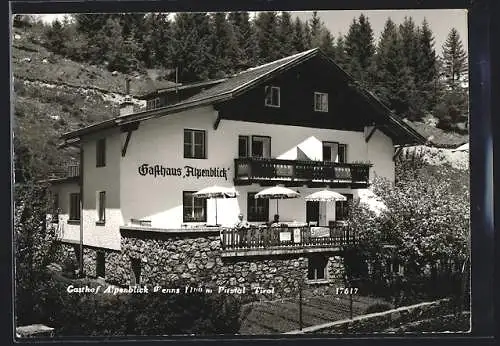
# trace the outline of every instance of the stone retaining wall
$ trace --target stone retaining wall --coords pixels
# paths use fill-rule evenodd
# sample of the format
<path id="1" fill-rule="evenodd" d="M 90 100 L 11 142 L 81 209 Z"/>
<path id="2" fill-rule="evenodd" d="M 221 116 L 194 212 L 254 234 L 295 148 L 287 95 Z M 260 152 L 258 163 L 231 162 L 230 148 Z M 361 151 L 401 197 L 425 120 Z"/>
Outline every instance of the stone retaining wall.
<path id="1" fill-rule="evenodd" d="M 121 252 L 111 251 L 105 251 L 105 280 L 109 283 L 126 286 L 132 282 L 132 260 L 140 264 L 140 275 L 139 284 L 151 286 L 158 285 L 168 287 L 178 282 L 187 283 L 192 286 L 207 287 L 217 290 L 221 287 L 230 288 L 245 288 L 245 293 L 254 294 L 258 290 L 260 298 L 273 299 L 298 295 L 298 282 L 307 283 L 308 259 L 305 254 L 287 254 L 260 256 L 234 257 L 223 257 L 219 232 L 163 233 L 122 230 Z M 331 252 L 328 256 L 327 274 L 329 282 L 311 284 L 318 290 L 323 290 L 329 287 L 341 285 L 344 273 L 343 258 L 338 254 Z M 96 277 L 97 252 L 105 249 L 84 248 L 84 269 L 87 276 Z M 78 262 L 78 245 L 64 244 L 65 254 Z"/>
<path id="2" fill-rule="evenodd" d="M 380 333 L 392 327 L 408 323 L 449 313 L 452 309 L 449 299 L 443 299 L 432 302 L 426 302 L 381 312 L 359 316 L 352 319 L 343 320 L 315 326 L 308 327 L 301 330 L 297 330 L 286 333 L 287 334 L 357 334 Z"/>

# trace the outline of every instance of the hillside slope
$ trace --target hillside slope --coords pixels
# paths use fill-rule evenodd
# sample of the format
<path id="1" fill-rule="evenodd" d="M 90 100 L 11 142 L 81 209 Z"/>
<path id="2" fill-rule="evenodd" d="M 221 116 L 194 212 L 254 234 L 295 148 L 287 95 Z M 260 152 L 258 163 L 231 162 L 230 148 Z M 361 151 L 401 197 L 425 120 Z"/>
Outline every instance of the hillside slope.
<path id="1" fill-rule="evenodd" d="M 90 65 L 73 61 L 54 54 L 43 47 L 42 35 L 35 30 L 14 28 L 12 35 L 12 48 L 11 52 L 14 90 L 14 125 L 16 152 L 28 153 L 33 166 L 41 167 L 38 176 L 43 176 L 52 170 L 61 168 L 70 160 L 75 160 L 77 156 L 76 150 L 57 150 L 58 137 L 63 133 L 76 129 L 119 115 L 119 105 L 125 96 L 126 80 L 130 78 L 130 93 L 134 96 L 142 95 L 159 87 L 172 86 L 173 82 L 152 80 L 145 72 L 128 75 L 114 71 L 110 72 L 103 66 Z M 468 136 L 448 132 L 438 129 L 431 124 L 407 122 L 430 140 L 433 145 L 443 147 L 455 147 L 468 141 Z M 144 101 L 132 98 L 138 108 L 144 106 Z"/>

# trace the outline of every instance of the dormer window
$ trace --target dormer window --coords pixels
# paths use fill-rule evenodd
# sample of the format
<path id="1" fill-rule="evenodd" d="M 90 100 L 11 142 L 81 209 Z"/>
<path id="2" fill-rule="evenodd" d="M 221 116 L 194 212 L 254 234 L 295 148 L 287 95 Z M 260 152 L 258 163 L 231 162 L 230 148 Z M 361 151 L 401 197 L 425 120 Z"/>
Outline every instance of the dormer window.
<path id="1" fill-rule="evenodd" d="M 315 92 L 314 95 L 314 110 L 320 112 L 328 112 L 328 95 L 327 93 Z"/>
<path id="2" fill-rule="evenodd" d="M 280 89 L 279 87 L 271 86 L 266 86 L 265 89 L 265 106 L 272 107 L 280 107 Z"/>

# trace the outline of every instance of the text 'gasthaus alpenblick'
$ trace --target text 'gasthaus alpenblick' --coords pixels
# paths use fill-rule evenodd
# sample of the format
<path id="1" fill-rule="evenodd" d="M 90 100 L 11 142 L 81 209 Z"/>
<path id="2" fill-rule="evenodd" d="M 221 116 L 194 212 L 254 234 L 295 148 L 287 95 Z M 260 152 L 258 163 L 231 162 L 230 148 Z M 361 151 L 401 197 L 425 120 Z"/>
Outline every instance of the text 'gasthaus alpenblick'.
<path id="1" fill-rule="evenodd" d="M 159 177 L 178 176 L 184 178 L 194 178 L 198 179 L 203 178 L 214 178 L 212 177 L 228 179 L 228 174 L 229 168 L 221 168 L 217 167 L 205 168 L 199 168 L 187 165 L 183 167 L 166 167 L 162 165 L 152 165 L 145 163 L 138 167 L 138 172 L 141 176 L 145 176 L 149 175 L 155 177 Z"/>

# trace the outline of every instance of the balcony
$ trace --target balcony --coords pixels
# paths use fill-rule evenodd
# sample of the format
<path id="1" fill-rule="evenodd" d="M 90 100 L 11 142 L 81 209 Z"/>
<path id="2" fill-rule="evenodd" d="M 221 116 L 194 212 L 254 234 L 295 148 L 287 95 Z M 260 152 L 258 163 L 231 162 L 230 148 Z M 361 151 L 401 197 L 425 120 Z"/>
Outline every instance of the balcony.
<path id="1" fill-rule="evenodd" d="M 248 157 L 235 159 L 235 185 L 246 185 L 254 183 L 258 183 L 261 185 L 268 185 L 283 184 L 286 186 L 298 186 L 307 185 L 311 187 L 322 187 L 326 185 L 331 185 L 331 187 L 340 187 L 363 188 L 367 187 L 369 183 L 369 172 L 370 164 L 338 163 L 322 161 L 309 161 L 287 160 L 264 158 L 252 158 Z"/>
<path id="2" fill-rule="evenodd" d="M 56 170 L 52 171 L 49 177 L 51 179 L 61 179 L 78 178 L 80 175 L 80 165 L 77 163 L 70 162 L 72 163 L 67 163 L 62 165 L 61 168 Z"/>
<path id="3" fill-rule="evenodd" d="M 245 229 L 237 229 L 231 228 L 221 230 L 221 241 L 223 252 L 223 257 L 265 255 L 301 254 L 306 253 L 339 251 L 348 246 L 356 244 L 356 238 L 354 233 L 346 226 L 313 227 L 309 226 L 301 227 L 257 227 Z"/>

